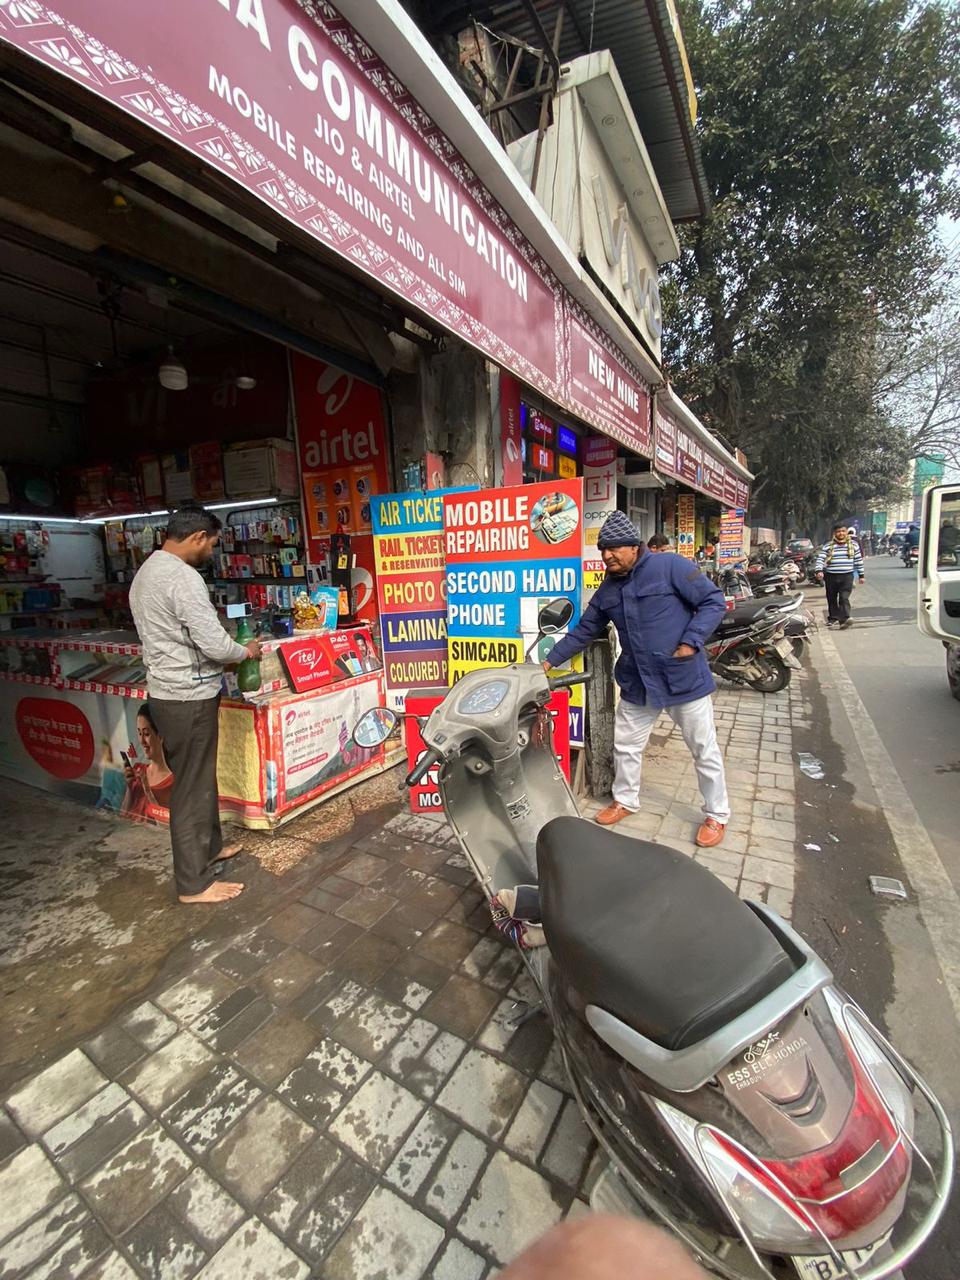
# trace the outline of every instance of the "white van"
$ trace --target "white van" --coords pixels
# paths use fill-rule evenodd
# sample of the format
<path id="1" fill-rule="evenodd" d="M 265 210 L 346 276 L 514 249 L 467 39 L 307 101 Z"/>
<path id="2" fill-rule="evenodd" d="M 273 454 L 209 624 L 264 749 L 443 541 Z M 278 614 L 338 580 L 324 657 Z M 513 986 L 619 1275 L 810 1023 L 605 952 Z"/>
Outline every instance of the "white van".
<path id="1" fill-rule="evenodd" d="M 960 485 L 938 485 L 927 489 L 923 495 L 917 613 L 918 625 L 923 633 L 944 643 L 948 683 L 953 696 L 960 701 Z"/>

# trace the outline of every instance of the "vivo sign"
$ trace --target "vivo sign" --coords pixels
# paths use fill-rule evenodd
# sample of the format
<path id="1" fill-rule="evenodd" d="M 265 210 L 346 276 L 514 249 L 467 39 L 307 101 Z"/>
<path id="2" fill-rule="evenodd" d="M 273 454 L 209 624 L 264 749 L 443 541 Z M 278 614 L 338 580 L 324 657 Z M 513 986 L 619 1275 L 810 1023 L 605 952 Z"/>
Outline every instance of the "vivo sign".
<path id="1" fill-rule="evenodd" d="M 636 310 L 653 336 L 658 340 L 662 333 L 662 314 L 658 284 L 655 274 L 638 264 L 628 220 L 626 205 L 621 202 L 615 217 L 611 217 L 605 184 L 599 175 L 593 175 L 592 185 L 604 251 L 610 266 L 619 269 L 624 292 L 632 299 Z"/>

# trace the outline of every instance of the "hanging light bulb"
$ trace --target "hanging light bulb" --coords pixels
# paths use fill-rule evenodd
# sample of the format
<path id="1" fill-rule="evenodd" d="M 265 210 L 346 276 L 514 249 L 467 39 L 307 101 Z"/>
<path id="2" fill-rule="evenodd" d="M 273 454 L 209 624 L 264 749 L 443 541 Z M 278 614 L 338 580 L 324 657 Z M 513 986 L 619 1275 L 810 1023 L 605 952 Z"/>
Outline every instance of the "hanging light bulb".
<path id="1" fill-rule="evenodd" d="M 171 391 L 181 391 L 188 388 L 188 374 L 186 368 L 174 353 L 172 345 L 170 346 L 166 357 L 159 367 L 158 374 L 160 385 L 165 389 Z"/>
<path id="2" fill-rule="evenodd" d="M 247 391 L 254 389 L 258 383 L 254 377 L 247 375 L 238 375 L 235 380 L 235 385 L 238 390 Z"/>

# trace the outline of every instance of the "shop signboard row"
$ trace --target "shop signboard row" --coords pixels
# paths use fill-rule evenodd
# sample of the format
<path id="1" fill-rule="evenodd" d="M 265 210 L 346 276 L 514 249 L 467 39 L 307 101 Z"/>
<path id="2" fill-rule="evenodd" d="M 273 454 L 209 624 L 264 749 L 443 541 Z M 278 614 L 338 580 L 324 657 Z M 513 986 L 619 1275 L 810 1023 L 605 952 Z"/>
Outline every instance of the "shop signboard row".
<path id="1" fill-rule="evenodd" d="M 447 614 L 443 527 L 443 496 L 459 493 L 464 489 L 447 489 L 424 493 L 397 493 L 374 497 L 372 507 L 373 535 L 387 705 L 403 711 L 407 694 L 412 690 L 447 686 Z"/>
<path id="2" fill-rule="evenodd" d="M 225 176 L 284 220 L 500 365 L 631 449 L 651 453 L 648 393 L 638 369 L 573 299 L 431 117 L 337 10 L 324 0 L 165 0 L 162 24 L 144 21 L 142 8 L 125 0 L 34 0 L 5 7 L 0 40 L 111 104 Z M 356 522 L 360 504 L 337 489 L 340 461 L 307 469 L 330 477 L 330 487 L 315 495 L 312 537 L 346 505 Z"/>
<path id="3" fill-rule="evenodd" d="M 722 504 L 746 509 L 749 499 L 749 486 L 710 449 L 658 405 L 656 411 L 656 424 L 653 456 L 656 469 L 714 498 Z"/>
<path id="4" fill-rule="evenodd" d="M 580 617 L 582 602 L 583 553 L 583 483 L 575 479 L 448 495 L 444 499 L 444 540 L 449 650 L 448 681 L 451 685 L 471 670 L 523 661 L 532 646 L 531 660 L 545 661 L 556 642 L 557 636 L 538 637 L 538 612 L 549 601 L 563 596 L 572 602 L 574 621 Z M 584 744 L 583 690 L 580 685 L 571 691 L 570 744 Z M 563 670 L 582 670 L 581 656 Z"/>

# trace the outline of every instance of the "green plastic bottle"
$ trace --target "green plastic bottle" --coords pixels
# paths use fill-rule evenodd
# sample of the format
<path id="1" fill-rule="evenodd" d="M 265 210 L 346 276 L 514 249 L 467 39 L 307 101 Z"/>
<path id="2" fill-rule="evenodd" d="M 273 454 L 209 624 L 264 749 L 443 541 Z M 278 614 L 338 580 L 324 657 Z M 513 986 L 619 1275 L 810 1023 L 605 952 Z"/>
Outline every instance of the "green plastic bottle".
<path id="1" fill-rule="evenodd" d="M 237 681 L 239 690 L 244 693 L 252 693 L 257 691 L 261 686 L 262 681 L 260 659 L 248 657 L 239 663 L 237 674 Z M 236 635 L 237 642 L 244 645 L 256 637 L 247 617 L 243 617 L 238 620 Z"/>

